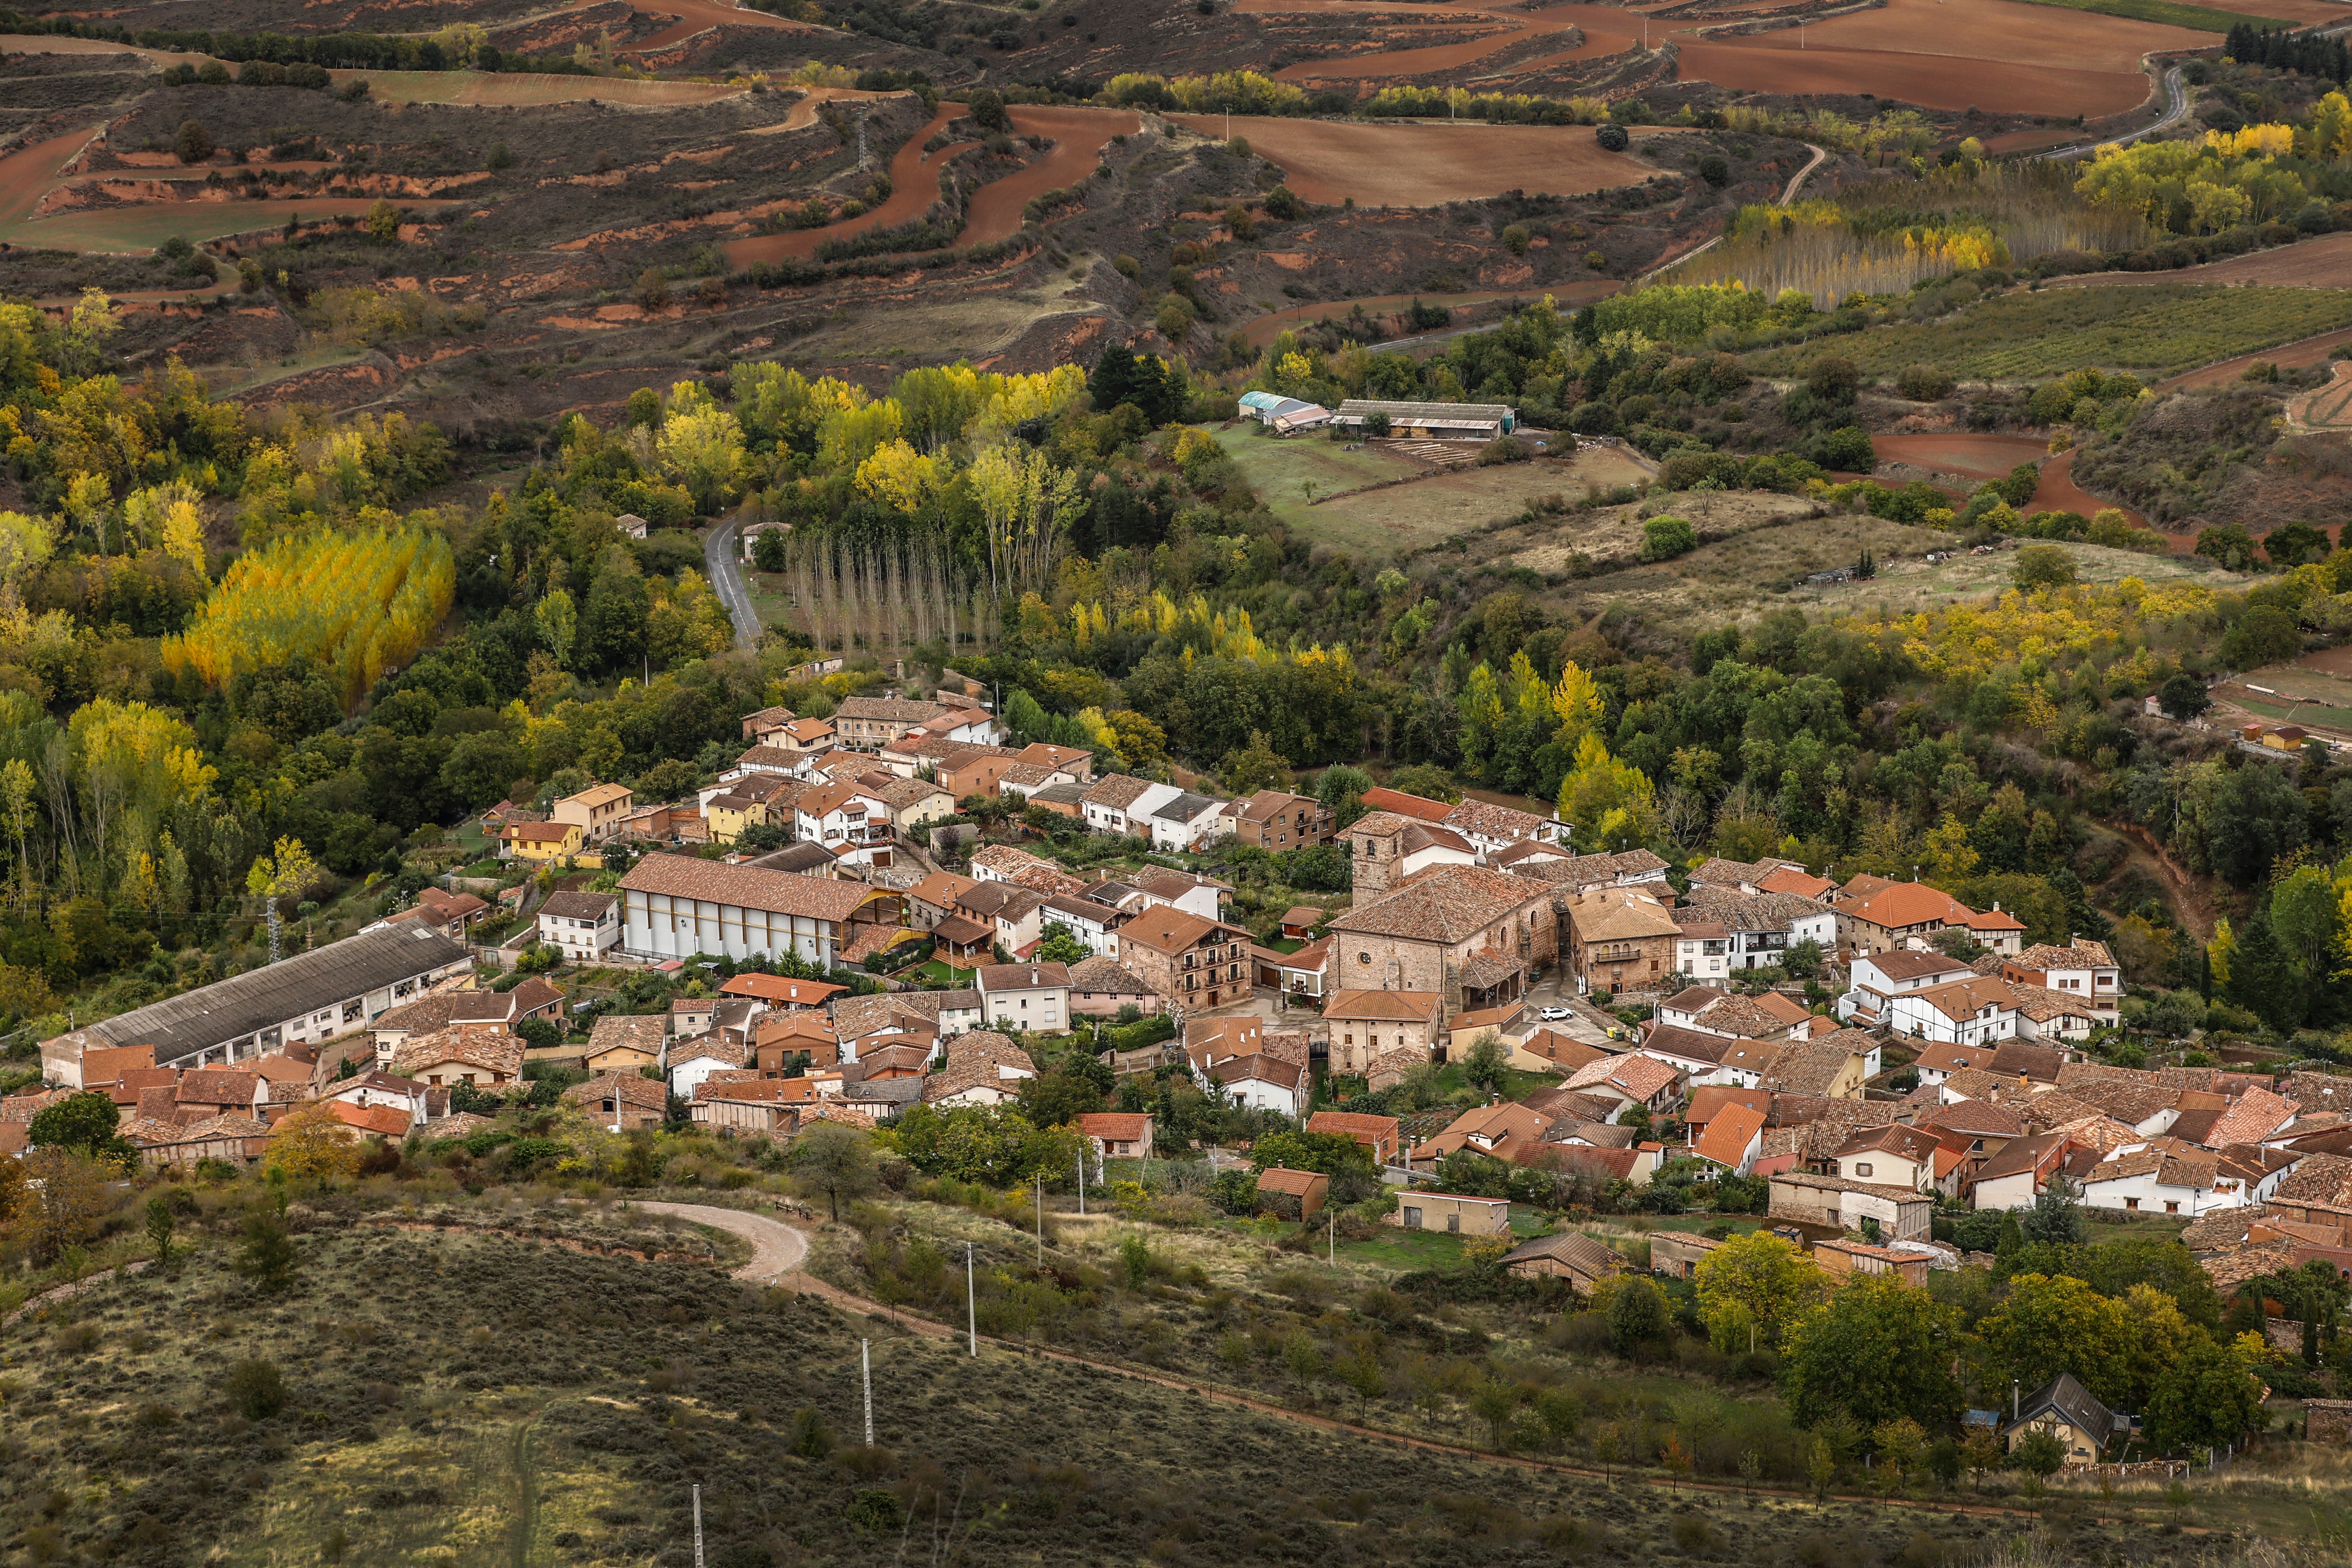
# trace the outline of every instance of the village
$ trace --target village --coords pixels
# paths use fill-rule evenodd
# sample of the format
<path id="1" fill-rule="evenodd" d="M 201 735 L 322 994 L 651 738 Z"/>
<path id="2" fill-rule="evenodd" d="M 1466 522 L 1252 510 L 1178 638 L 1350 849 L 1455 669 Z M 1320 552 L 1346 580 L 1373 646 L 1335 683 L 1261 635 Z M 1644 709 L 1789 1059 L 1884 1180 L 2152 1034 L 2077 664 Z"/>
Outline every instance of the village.
<path id="1" fill-rule="evenodd" d="M 982 695 L 848 697 L 824 721 L 770 707 L 742 719 L 742 752 L 692 796 L 646 805 L 611 784 L 488 816 L 508 886 L 422 887 L 409 905 L 351 936 L 42 1043 L 43 1088 L 0 1102 L 0 1149 L 23 1155 L 46 1108 L 103 1094 L 142 1162 L 187 1174 L 260 1163 L 291 1116 L 370 1146 L 441 1147 L 495 1130 L 499 1110 L 536 1087 L 613 1134 L 675 1128 L 787 1149 L 824 1125 L 887 1137 L 913 1114 L 1018 1106 L 1043 1073 L 1095 1075 L 1117 1107 L 1075 1114 L 1080 1188 L 1189 1162 L 1243 1173 L 1242 1207 L 1311 1225 L 1339 1173 L 1251 1161 L 1251 1143 L 1322 1134 L 1359 1147 L 1388 1225 L 1502 1247 L 1501 1271 L 1602 1296 L 1640 1267 L 1587 1228 L 1528 1222 L 1530 1191 L 1559 1213 L 1672 1213 L 1704 1191 L 1836 1280 L 1860 1276 L 1924 1290 L 1937 1273 L 1991 1265 L 1987 1218 L 2063 1204 L 2116 1220 L 2171 1215 L 2214 1289 L 2352 1264 L 2352 1078 L 2102 1062 L 2084 1047 L 2118 1028 L 2123 972 L 2099 941 L 2031 943 L 2014 913 L 1972 910 L 1929 886 L 1857 874 L 1840 885 L 1786 860 L 1705 858 L 1680 876 L 1649 850 L 1578 854 L 1561 821 L 1477 798 L 1449 802 L 1376 785 L 1339 803 L 1271 787 L 1233 799 L 1094 766 L 1089 752 L 1041 742 L 1010 747 Z M 2054 1430 L 2073 1465 L 2127 1448 L 2135 1426 L 2065 1371 L 1981 1417 L 2009 1447 Z M 1241 847 L 1266 855 L 1327 848 L 1344 858 L 1352 895 L 1244 913 L 1213 868 Z M 1658 1230 L 1643 1247 L 1649 1274 L 1689 1282 L 1740 1230 Z M 1245 1119 L 1230 1148 L 1161 1126 L 1171 1080 Z M 2305 1433 L 2343 1442 L 2352 1401 L 2307 1400 Z M 474 929 L 526 899 L 524 933 L 485 948 Z M 1468 1091 L 1409 1094 L 1444 1074 Z"/>

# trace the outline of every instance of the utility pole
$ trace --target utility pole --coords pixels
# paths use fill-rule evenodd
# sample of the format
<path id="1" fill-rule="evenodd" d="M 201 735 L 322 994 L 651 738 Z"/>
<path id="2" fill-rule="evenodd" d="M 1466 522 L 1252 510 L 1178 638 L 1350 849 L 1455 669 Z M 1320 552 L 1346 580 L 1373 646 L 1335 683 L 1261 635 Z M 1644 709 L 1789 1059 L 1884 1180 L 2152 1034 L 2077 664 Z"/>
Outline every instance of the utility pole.
<path id="1" fill-rule="evenodd" d="M 875 1446 L 875 1435 L 870 1357 L 870 1340 L 861 1340 L 861 1359 L 864 1396 L 865 1446 L 870 1449 Z"/>
<path id="2" fill-rule="evenodd" d="M 976 1358 L 977 1352 L 976 1326 L 976 1297 L 974 1293 L 973 1276 L 972 1244 L 967 1241 L 967 1289 L 970 1356 Z"/>
<path id="3" fill-rule="evenodd" d="M 1330 1267 L 1336 1268 L 1336 1211 L 1327 1205 L 1327 1261 Z"/>
<path id="4" fill-rule="evenodd" d="M 693 1524 L 694 1530 L 695 1568 L 703 1568 L 704 1561 L 702 1523 L 699 1499 L 699 1483 L 693 1485 L 692 1493 Z"/>
<path id="5" fill-rule="evenodd" d="M 1086 1177 L 1085 1156 L 1082 1147 L 1077 1157 L 1077 1185 L 1079 1211 L 1082 1216 L 1085 1213 L 1085 1190 Z"/>
<path id="6" fill-rule="evenodd" d="M 1036 1177 L 1036 1255 L 1037 1266 L 1042 1269 L 1043 1209 L 1042 1194 L 1042 1173 Z"/>

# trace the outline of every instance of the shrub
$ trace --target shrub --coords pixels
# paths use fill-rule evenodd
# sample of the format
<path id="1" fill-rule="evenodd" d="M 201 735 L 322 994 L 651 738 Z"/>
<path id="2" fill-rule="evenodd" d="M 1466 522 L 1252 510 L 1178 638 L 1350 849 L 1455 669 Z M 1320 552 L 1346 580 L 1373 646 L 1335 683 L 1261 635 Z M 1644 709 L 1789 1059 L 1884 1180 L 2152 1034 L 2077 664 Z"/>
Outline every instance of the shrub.
<path id="1" fill-rule="evenodd" d="M 282 1375 L 275 1363 L 263 1359 L 252 1359 L 236 1363 L 228 1373 L 223 1387 L 233 1406 L 247 1419 L 257 1422 L 272 1418 L 284 1408 L 288 1396 Z"/>
<path id="2" fill-rule="evenodd" d="M 1504 228 L 1500 237 L 1505 247 L 1516 256 L 1524 256 L 1530 245 L 1530 235 L 1523 225 L 1514 224 Z"/>
<path id="3" fill-rule="evenodd" d="M 1643 540 L 1642 551 L 1643 559 L 1653 562 L 1671 559 L 1694 550 L 1698 542 L 1694 527 L 1685 520 L 1669 515 L 1646 520 L 1643 525 Z"/>
<path id="4" fill-rule="evenodd" d="M 1875 466 L 1874 448 L 1867 434 L 1857 427 L 1849 426 L 1827 432 L 1815 439 L 1811 455 L 1811 460 L 1828 469 L 1866 473 Z"/>
<path id="5" fill-rule="evenodd" d="M 1728 162 L 1719 154 L 1706 154 L 1700 159 L 1697 169 L 1700 177 L 1710 185 L 1718 188 L 1727 185 L 1731 177 Z"/>
<path id="6" fill-rule="evenodd" d="M 1589 269 L 1596 271 L 1605 270 L 1608 264 L 1606 256 L 1600 249 L 1587 251 L 1583 258 L 1584 264 Z"/>
<path id="7" fill-rule="evenodd" d="M 1595 141 L 1602 149 L 1612 152 L 1624 152 L 1630 145 L 1630 135 L 1623 127 L 1612 123 L 1603 123 L 1595 130 Z"/>
<path id="8" fill-rule="evenodd" d="M 1000 132 L 1011 131 L 1011 121 L 1001 95 L 992 89 L 981 89 L 972 92 L 968 101 L 968 111 L 977 125 L 986 131 Z"/>
<path id="9" fill-rule="evenodd" d="M 1307 216 L 1307 205 L 1285 184 L 1278 184 L 1265 194 L 1263 204 L 1265 211 L 1269 217 L 1281 221 L 1294 221 Z"/>
<path id="10" fill-rule="evenodd" d="M 1525 444 L 1511 435 L 1503 435 L 1486 444 L 1479 451 L 1476 459 L 1477 466 L 1493 466 L 1530 460 L 1533 451 Z"/>
<path id="11" fill-rule="evenodd" d="M 2070 585 L 2077 580 L 2077 570 L 2074 557 L 2066 551 L 2055 545 L 2037 544 L 2021 548 L 2012 569 L 2012 581 L 2021 590 Z"/>
<path id="12" fill-rule="evenodd" d="M 1956 385 L 1955 378 L 1937 367 L 1922 363 L 1906 367 L 1896 374 L 1895 386 L 1901 396 L 1915 402 L 1937 402 L 1949 395 Z"/>

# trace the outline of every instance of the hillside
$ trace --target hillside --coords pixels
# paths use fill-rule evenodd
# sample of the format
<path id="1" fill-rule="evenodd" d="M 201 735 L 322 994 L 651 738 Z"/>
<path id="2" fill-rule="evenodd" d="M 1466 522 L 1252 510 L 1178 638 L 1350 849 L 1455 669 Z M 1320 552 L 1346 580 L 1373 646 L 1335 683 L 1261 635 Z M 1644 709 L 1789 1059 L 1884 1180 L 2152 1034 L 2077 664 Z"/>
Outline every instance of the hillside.
<path id="1" fill-rule="evenodd" d="M 1417 1563 L 1457 1555 L 1466 1539 L 1496 1561 L 1986 1562 L 2021 1519 L 1711 1491 L 1684 1497 L 1353 1437 L 1070 1364 L 908 1335 L 786 1291 L 720 1286 L 697 1267 L 603 1258 L 500 1236 L 422 1235 L 299 1210 L 300 1271 L 284 1296 L 266 1296 L 227 1268 L 225 1253 L 198 1254 L 173 1277 L 111 1279 L 10 1328 L 7 1380 L 16 1480 L 0 1509 L 8 1538 L 38 1561 L 520 1564 L 691 1560 L 691 1485 L 701 1486 L 707 1561 L 730 1568 L 808 1562 L 895 1563 L 910 1549 L 934 1562 Z M 2138 1531 L 2109 1541 L 2137 1563 L 2204 1561 L 2201 1544 Z M 858 1335 L 872 1338 L 877 1447 L 860 1447 Z M 281 1394 L 246 1394 L 255 1361 L 277 1368 Z"/>

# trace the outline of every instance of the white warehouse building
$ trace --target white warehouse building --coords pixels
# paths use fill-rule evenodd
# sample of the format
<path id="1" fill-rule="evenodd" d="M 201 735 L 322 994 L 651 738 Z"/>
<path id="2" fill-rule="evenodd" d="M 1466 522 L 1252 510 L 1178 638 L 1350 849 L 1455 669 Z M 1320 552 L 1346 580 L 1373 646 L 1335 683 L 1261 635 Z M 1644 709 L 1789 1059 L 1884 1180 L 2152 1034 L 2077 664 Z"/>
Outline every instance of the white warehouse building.
<path id="1" fill-rule="evenodd" d="M 739 959 L 779 956 L 789 951 L 824 968 L 845 963 L 865 928 L 904 929 L 903 899 L 896 892 L 861 883 L 675 855 L 652 854 L 641 860 L 620 882 L 624 904 L 621 946 L 631 957 L 656 961 L 702 954 Z"/>

